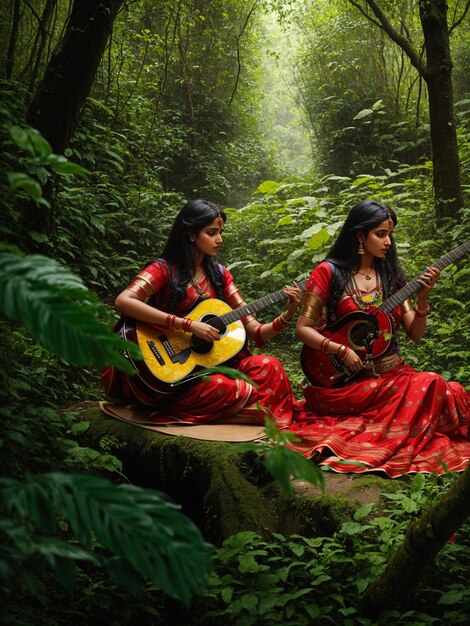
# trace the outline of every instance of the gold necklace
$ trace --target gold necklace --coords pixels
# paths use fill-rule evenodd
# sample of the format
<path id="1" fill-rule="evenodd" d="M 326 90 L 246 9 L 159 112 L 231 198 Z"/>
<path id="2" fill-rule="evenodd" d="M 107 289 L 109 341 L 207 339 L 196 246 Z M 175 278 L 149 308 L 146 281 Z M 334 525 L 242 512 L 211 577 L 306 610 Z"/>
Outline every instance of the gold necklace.
<path id="1" fill-rule="evenodd" d="M 363 275 L 367 281 L 370 281 L 372 278 L 372 273 L 374 270 L 374 268 L 371 268 L 368 273 L 367 270 L 365 273 L 359 270 L 357 270 L 357 273 Z"/>

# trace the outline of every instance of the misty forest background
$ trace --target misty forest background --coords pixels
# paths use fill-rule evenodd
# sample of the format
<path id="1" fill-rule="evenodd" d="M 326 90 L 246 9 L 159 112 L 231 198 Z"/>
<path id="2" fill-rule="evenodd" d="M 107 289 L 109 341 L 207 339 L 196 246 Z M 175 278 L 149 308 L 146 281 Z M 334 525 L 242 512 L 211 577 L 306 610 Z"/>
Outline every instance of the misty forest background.
<path id="1" fill-rule="evenodd" d="M 399 221 L 395 240 L 409 279 L 470 237 L 470 1 L 458 0 L 303 0 L 280 2 L 271 0 L 0 0 L 1 198 L 0 290 L 3 314 L 0 339 L 3 417 L 1 425 L 0 587 L 8 603 L 4 623 L 29 624 L 167 622 L 176 612 L 185 623 L 286 624 L 331 623 L 468 624 L 470 555 L 469 525 L 441 551 L 412 605 L 398 606 L 372 621 L 360 614 L 357 599 L 403 539 L 408 524 L 457 479 L 454 475 L 407 477 L 396 505 L 375 523 L 346 527 L 331 538 L 260 538 L 246 533 L 214 553 L 182 514 L 179 518 L 161 494 L 127 486 L 112 437 L 91 450 L 76 441 L 86 427 L 73 408 L 83 401 L 102 399 L 98 370 L 111 362 L 124 367 L 118 340 L 109 330 L 115 317 L 111 302 L 147 261 L 158 256 L 175 215 L 187 199 L 202 197 L 219 203 L 228 214 L 220 260 L 230 269 L 248 302 L 305 277 L 324 256 L 350 208 L 359 200 L 373 197 L 395 208 Z M 469 340 L 469 259 L 447 267 L 432 294 L 427 336 L 417 345 L 401 340 L 404 358 L 417 369 L 439 371 L 446 379 L 468 384 Z M 267 349 L 283 361 L 300 398 L 299 346 L 290 330 L 271 341 Z M 177 539 L 157 524 L 151 535 L 140 532 L 151 512 L 181 529 Z M 170 551 L 158 563 L 147 559 L 143 545 L 159 554 L 164 543 Z M 105 506 L 116 506 L 111 521 L 103 522 Z M 274 311 L 265 311 L 259 319 L 271 319 Z"/>

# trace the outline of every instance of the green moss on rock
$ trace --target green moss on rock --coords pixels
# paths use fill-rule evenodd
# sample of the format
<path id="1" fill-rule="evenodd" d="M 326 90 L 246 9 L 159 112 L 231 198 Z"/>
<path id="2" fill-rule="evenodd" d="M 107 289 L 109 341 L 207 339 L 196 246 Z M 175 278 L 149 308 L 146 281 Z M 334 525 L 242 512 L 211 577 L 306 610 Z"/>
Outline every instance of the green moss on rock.
<path id="1" fill-rule="evenodd" d="M 340 528 L 342 523 L 351 519 L 359 506 L 357 502 L 351 499 L 335 495 L 326 494 L 315 496 L 290 496 L 282 491 L 277 485 L 271 484 L 268 488 L 272 500 L 275 506 L 278 530 L 284 534 L 300 534 L 306 536 L 330 536 Z"/>
<path id="2" fill-rule="evenodd" d="M 82 417 L 91 423 L 86 436 L 86 444 L 98 449 L 100 440 L 106 436 L 112 436 L 123 444 L 113 452 L 123 462 L 123 472 L 133 483 L 160 490 L 170 495 L 199 527 L 208 541 L 220 546 L 224 539 L 238 532 L 249 530 L 264 535 L 274 531 L 286 534 L 298 533 L 307 536 L 332 535 L 344 521 L 350 520 L 359 504 L 352 499 L 331 494 L 290 496 L 284 493 L 276 483 L 260 484 L 265 479 L 255 466 L 258 457 L 248 454 L 235 453 L 231 443 L 203 441 L 181 436 L 171 436 L 133 425 L 105 415 L 97 405 L 82 410 Z"/>
<path id="3" fill-rule="evenodd" d="M 238 456 L 232 453 L 233 446 L 228 443 L 202 441 L 181 436 L 170 436 L 132 425 L 105 415 L 98 409 L 93 408 L 85 412 L 83 417 L 91 422 L 87 435 L 88 445 L 97 445 L 102 437 L 110 435 L 127 444 L 114 453 L 122 460 L 124 473 L 133 483 L 162 490 L 182 506 L 183 511 L 199 526 L 207 539 L 218 545 L 230 535 L 243 530 L 252 530 L 258 532 L 275 529 L 272 524 L 272 516 L 269 505 L 259 490 L 244 477 L 239 468 Z"/>

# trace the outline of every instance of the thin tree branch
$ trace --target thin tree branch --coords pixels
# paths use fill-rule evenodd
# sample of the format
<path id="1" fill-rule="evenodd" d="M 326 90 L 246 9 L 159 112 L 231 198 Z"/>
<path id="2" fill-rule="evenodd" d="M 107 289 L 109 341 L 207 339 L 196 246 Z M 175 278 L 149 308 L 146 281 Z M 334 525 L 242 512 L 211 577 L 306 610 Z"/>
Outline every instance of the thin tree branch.
<path id="1" fill-rule="evenodd" d="M 375 25 L 378 26 L 387 33 L 390 38 L 398 45 L 399 45 L 408 57 L 413 66 L 417 69 L 419 73 L 423 76 L 425 75 L 425 68 L 417 52 L 409 39 L 400 33 L 392 24 L 375 0 L 365 0 L 367 5 L 371 8 L 377 18 L 378 22 L 365 12 L 356 0 L 349 0 L 350 4 L 358 8 L 365 17 Z"/>
<path id="2" fill-rule="evenodd" d="M 350 3 L 354 6 L 365 16 L 367 20 L 374 24 L 377 28 L 382 28 L 382 25 L 366 12 L 360 4 L 360 3 L 353 0 L 349 0 Z"/>
<path id="3" fill-rule="evenodd" d="M 459 26 L 462 22 L 464 19 L 470 8 L 470 0 L 467 0 L 465 7 L 459 19 L 453 22 L 449 29 L 449 36 L 453 31 L 453 30 Z"/>
<path id="4" fill-rule="evenodd" d="M 367 617 L 375 617 L 382 612 L 398 606 L 419 585 L 425 571 L 432 563 L 435 557 L 445 544 L 452 533 L 459 529 L 470 515 L 470 463 L 461 476 L 441 498 L 432 504 L 426 512 L 409 526 L 405 539 L 395 554 L 390 560 L 381 574 L 370 583 L 361 600 L 361 610 Z"/>
<path id="5" fill-rule="evenodd" d="M 17 42 L 21 11 L 20 10 L 20 0 L 14 0 L 12 11 L 10 35 L 9 40 L 5 66 L 5 74 L 7 79 L 11 79 L 13 73 L 14 59 Z"/>
<path id="6" fill-rule="evenodd" d="M 31 6 L 30 2 L 27 1 L 29 0 L 24 0 L 25 5 L 29 8 L 31 12 L 36 18 L 38 22 L 41 22 L 41 18 L 34 8 L 35 7 Z"/>
<path id="7" fill-rule="evenodd" d="M 251 17 L 254 12 L 258 7 L 260 3 L 260 0 L 255 0 L 245 19 L 244 23 L 240 32 L 236 37 L 237 57 L 237 72 L 234 87 L 231 94 L 227 107 L 228 109 L 232 103 L 238 86 L 239 80 L 241 73 L 241 67 L 240 44 L 240 40 L 246 29 L 249 21 Z"/>

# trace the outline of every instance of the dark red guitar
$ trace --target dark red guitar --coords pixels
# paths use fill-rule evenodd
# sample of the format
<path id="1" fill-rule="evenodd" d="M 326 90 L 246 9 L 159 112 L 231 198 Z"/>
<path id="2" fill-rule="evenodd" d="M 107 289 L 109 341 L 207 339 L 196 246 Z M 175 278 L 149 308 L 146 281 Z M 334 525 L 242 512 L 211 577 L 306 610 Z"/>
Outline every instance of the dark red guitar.
<path id="1" fill-rule="evenodd" d="M 335 342 L 346 345 L 356 351 L 362 347 L 367 350 L 357 352 L 367 367 L 373 360 L 385 355 L 390 347 L 396 331 L 393 320 L 390 314 L 394 309 L 412 295 L 418 292 L 423 287 L 418 281 L 421 275 L 411 281 L 373 310 L 368 312 L 360 311 L 351 312 L 332 324 L 326 325 L 318 329 L 321 334 Z M 301 366 L 306 376 L 311 383 L 318 386 L 327 387 L 343 384 L 361 373 L 350 373 L 344 366 L 342 361 L 336 355 L 324 353 L 304 345 L 301 352 Z M 436 268 L 441 270 L 470 251 L 470 240 L 441 258 L 432 265 Z"/>

